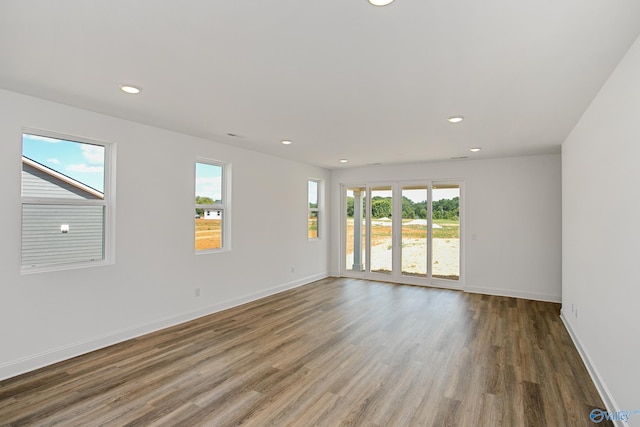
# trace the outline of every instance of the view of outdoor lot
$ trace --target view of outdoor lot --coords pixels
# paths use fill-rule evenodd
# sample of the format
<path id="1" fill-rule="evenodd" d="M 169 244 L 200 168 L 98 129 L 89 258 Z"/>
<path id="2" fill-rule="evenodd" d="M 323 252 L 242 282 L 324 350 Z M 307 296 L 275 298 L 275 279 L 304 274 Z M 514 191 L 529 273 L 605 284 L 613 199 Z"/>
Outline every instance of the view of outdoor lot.
<path id="1" fill-rule="evenodd" d="M 459 220 L 438 219 L 433 221 L 435 225 L 432 233 L 433 251 L 432 276 L 437 278 L 458 279 L 459 273 L 459 244 L 460 240 L 459 231 Z M 402 219 L 402 275 L 426 276 L 427 268 L 427 224 L 425 220 Z M 391 219 L 374 219 L 371 226 L 371 271 L 380 272 L 390 272 L 392 252 Z M 353 262 L 353 227 L 354 222 L 353 218 L 347 218 L 346 264 L 348 270 Z M 363 255 L 365 245 L 366 227 L 363 220 L 362 241 Z"/>
<path id="2" fill-rule="evenodd" d="M 195 249 L 198 250 L 217 249 L 222 247 L 222 239 L 221 227 L 222 221 L 219 219 L 209 219 L 195 218 Z"/>
<path id="3" fill-rule="evenodd" d="M 432 216 L 431 251 L 429 255 L 429 245 L 426 201 L 415 202 L 404 195 L 399 241 L 401 274 L 406 276 L 429 277 L 458 280 L 460 275 L 460 231 L 459 208 L 459 187 L 452 188 L 448 187 L 447 191 L 455 191 L 456 196 L 450 199 L 440 199 L 433 202 L 430 211 Z M 346 238 L 345 258 L 347 270 L 368 271 L 379 273 L 392 273 L 393 245 L 391 210 L 392 202 L 387 188 L 377 190 L 369 205 L 371 222 L 368 231 L 363 212 L 366 206 L 365 199 L 360 199 L 363 203 L 363 208 L 358 214 L 364 216 L 356 222 L 353 197 L 347 197 Z M 222 217 L 210 216 L 212 211 L 200 208 L 196 210 L 195 227 L 195 250 L 222 249 Z M 308 238 L 318 238 L 318 212 L 314 210 L 318 205 L 310 202 L 310 211 L 308 217 Z M 354 234 L 354 225 L 358 221 L 362 229 L 360 233 L 360 249 L 354 252 L 354 241 L 358 238 Z M 426 197 L 426 188 L 410 188 L 404 194 L 419 192 Z M 213 200 L 196 197 L 197 204 L 202 204 L 203 200 L 209 204 L 213 204 Z M 367 232 L 370 233 L 370 252 L 366 252 Z M 359 251 L 360 264 L 354 267 L 354 257 Z M 221 215 L 220 211 L 212 212 Z M 437 194 L 435 188 L 432 193 Z"/>
<path id="4" fill-rule="evenodd" d="M 317 213 L 313 213 L 308 216 L 308 238 L 310 239 L 319 237 L 318 236 L 318 220 Z"/>
<path id="5" fill-rule="evenodd" d="M 392 274 L 395 267 L 401 275 L 408 276 L 460 280 L 460 184 L 454 183 L 404 185 L 397 183 L 394 188 L 393 184 L 370 186 L 359 186 L 346 188 L 346 221 L 344 225 L 346 230 L 344 255 L 345 270 Z M 393 267 L 394 251 L 400 261 L 399 265 Z M 394 228 L 399 235 L 394 235 Z"/>

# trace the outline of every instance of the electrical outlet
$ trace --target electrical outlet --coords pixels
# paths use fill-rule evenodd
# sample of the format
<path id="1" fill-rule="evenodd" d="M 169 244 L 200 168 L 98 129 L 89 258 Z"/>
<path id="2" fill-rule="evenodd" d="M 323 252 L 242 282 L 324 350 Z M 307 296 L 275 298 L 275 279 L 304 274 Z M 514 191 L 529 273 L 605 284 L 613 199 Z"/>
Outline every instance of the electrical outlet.
<path id="1" fill-rule="evenodd" d="M 195 297 L 199 297 L 200 295 L 200 288 L 195 288 Z"/>
<path id="2" fill-rule="evenodd" d="M 295 273 L 295 267 L 292 266 L 291 269 L 291 273 Z"/>

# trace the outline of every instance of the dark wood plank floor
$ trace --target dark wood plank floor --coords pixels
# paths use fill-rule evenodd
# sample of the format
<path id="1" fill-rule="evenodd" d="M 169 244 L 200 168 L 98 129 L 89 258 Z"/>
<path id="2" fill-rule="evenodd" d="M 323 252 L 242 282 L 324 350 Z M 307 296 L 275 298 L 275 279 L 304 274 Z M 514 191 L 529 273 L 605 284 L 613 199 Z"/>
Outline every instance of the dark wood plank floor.
<path id="1" fill-rule="evenodd" d="M 0 382 L 0 425 L 120 426 L 124 425 L 185 426 L 269 426 L 342 426 L 594 426 L 589 419 L 590 410 L 603 405 L 585 368 L 559 318 L 559 304 L 348 279 L 328 279 L 135 339 L 27 374 Z"/>

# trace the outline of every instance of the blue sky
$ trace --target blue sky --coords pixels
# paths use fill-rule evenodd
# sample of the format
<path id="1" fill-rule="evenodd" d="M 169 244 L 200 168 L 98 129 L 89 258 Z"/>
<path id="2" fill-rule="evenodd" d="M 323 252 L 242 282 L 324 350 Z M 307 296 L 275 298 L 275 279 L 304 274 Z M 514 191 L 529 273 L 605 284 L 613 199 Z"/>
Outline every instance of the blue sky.
<path id="1" fill-rule="evenodd" d="M 318 190 L 318 183 L 315 181 L 310 180 L 308 183 L 308 203 L 311 204 L 316 204 L 317 206 L 318 200 L 317 202 Z"/>
<path id="2" fill-rule="evenodd" d="M 105 150 L 103 146 L 70 141 L 27 134 L 23 134 L 23 155 L 56 171 L 72 178 L 101 192 L 104 192 L 104 172 Z"/>
<path id="3" fill-rule="evenodd" d="M 216 201 L 222 200 L 222 167 L 220 166 L 202 163 L 196 163 L 196 175 L 195 196 L 208 197 Z"/>

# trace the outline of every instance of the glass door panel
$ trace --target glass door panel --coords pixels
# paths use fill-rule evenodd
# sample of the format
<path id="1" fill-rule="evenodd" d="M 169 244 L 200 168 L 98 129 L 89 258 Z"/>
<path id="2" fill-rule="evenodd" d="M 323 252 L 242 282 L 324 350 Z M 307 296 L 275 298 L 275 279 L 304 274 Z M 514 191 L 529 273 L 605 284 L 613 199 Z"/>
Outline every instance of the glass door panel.
<path id="1" fill-rule="evenodd" d="M 376 273 L 391 274 L 392 270 L 393 250 L 392 215 L 393 203 L 391 186 L 381 186 L 370 188 L 371 201 L 370 206 L 370 218 L 371 222 L 370 233 L 371 237 L 370 248 L 370 254 L 371 272 Z"/>
<path id="2" fill-rule="evenodd" d="M 346 189 L 346 221 L 345 228 L 346 232 L 345 247 L 345 269 L 348 271 L 355 271 L 360 272 L 366 270 L 366 196 L 367 194 L 366 187 L 351 187 Z"/>
<path id="3" fill-rule="evenodd" d="M 423 186 L 406 186 L 402 187 L 402 216 L 401 239 L 401 270 L 403 276 L 427 277 L 428 241 L 428 223 L 427 218 L 428 212 L 427 207 L 428 193 L 428 189 L 426 185 Z"/>
<path id="4" fill-rule="evenodd" d="M 460 215 L 461 183 L 439 181 L 408 181 L 385 184 L 344 185 L 343 189 L 344 205 L 343 217 L 344 235 L 341 271 L 351 276 L 418 285 L 432 285 L 455 288 L 462 287 Z"/>
<path id="5" fill-rule="evenodd" d="M 459 280 L 460 274 L 460 186 L 456 184 L 434 184 L 432 190 L 432 278 Z"/>

